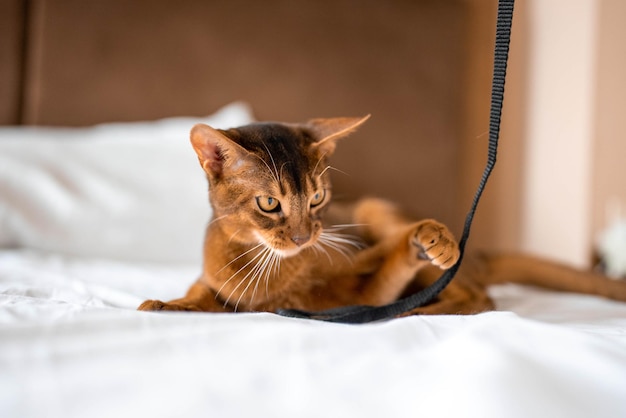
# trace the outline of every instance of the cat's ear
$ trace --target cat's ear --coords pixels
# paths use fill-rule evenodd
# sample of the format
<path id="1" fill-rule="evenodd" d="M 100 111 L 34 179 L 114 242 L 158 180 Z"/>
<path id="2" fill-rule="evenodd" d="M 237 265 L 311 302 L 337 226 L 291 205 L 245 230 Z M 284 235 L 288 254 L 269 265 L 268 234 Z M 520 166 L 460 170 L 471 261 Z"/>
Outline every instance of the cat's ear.
<path id="1" fill-rule="evenodd" d="M 204 124 L 196 124 L 192 129 L 190 135 L 191 142 L 200 162 L 200 164 L 206 173 L 215 177 L 221 177 L 225 167 L 234 165 L 238 162 L 243 160 L 249 152 L 236 143 L 222 132 Z"/>
<path id="2" fill-rule="evenodd" d="M 370 114 L 363 117 L 349 117 L 321 119 L 314 119 L 307 122 L 306 126 L 316 139 L 313 146 L 319 150 L 320 154 L 329 156 L 335 151 L 337 140 L 346 136 L 355 131 L 361 125 L 370 118 Z"/>

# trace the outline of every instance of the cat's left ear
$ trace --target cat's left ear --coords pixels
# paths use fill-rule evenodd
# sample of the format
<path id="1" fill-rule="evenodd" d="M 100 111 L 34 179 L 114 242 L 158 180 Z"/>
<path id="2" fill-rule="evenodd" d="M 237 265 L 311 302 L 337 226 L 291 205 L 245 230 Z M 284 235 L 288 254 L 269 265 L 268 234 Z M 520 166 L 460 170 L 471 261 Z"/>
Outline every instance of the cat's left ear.
<path id="1" fill-rule="evenodd" d="M 334 152 L 337 140 L 346 136 L 355 131 L 361 125 L 370 118 L 370 114 L 363 117 L 349 117 L 321 119 L 314 119 L 307 122 L 306 126 L 316 139 L 312 146 L 318 149 L 321 154 L 328 156 Z"/>

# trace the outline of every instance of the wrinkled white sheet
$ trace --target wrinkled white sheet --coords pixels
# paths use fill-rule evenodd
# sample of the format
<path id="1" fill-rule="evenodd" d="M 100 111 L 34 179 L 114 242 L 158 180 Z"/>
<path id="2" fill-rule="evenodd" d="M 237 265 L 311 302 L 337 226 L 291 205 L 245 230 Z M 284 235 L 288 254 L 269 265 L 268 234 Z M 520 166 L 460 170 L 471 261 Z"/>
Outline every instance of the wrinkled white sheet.
<path id="1" fill-rule="evenodd" d="M 556 417 L 626 417 L 626 305 L 586 296 L 559 294 L 515 286 L 500 286 L 492 292 L 501 311 L 472 316 L 413 317 L 373 324 L 355 326 L 289 319 L 270 314 L 141 313 L 133 310 L 143 299 L 180 297 L 199 270 L 194 266 L 169 266 L 82 259 L 27 251 L 0 251 L 0 417 L 228 417 Z"/>

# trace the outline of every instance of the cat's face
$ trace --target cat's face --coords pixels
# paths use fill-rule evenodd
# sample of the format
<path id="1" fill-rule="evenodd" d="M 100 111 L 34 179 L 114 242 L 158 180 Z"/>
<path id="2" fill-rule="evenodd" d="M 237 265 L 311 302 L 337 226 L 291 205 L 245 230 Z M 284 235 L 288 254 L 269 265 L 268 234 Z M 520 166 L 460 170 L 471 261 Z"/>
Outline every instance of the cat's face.
<path id="1" fill-rule="evenodd" d="M 257 123 L 226 131 L 216 130 L 205 125 L 195 125 L 191 135 L 192 143 L 209 180 L 210 199 L 213 207 L 216 226 L 223 229 L 233 241 L 254 245 L 261 244 L 283 257 L 291 256 L 316 243 L 322 231 L 322 214 L 330 202 L 331 188 L 327 159 L 334 151 L 336 140 L 349 133 L 365 121 L 367 118 L 317 119 L 301 125 L 274 123 Z"/>

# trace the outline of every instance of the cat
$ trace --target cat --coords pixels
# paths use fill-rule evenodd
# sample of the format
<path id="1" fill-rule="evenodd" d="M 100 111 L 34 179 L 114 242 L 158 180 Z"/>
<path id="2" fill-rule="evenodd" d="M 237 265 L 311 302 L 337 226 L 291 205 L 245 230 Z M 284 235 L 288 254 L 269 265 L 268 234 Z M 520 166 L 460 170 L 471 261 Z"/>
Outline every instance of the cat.
<path id="1" fill-rule="evenodd" d="M 269 122 L 256 123 L 227 130 L 219 130 L 199 123 L 191 129 L 191 143 L 207 176 L 213 216 L 206 229 L 203 272 L 184 297 L 167 302 L 147 300 L 137 309 L 148 311 L 156 310 L 226 312 L 275 311 L 282 309 L 317 311 L 348 305 L 384 305 L 428 285 L 456 263 L 460 255 L 458 245 L 453 235 L 445 225 L 433 219 L 413 221 L 404 216 L 395 205 L 382 199 L 365 198 L 351 205 L 330 205 L 332 192 L 329 158 L 335 150 L 338 141 L 354 132 L 368 117 L 316 119 L 300 124 Z M 432 303 L 406 314 L 471 314 L 495 309 L 486 289 L 489 284 L 512 282 L 536 285 L 559 290 L 595 294 L 626 302 L 626 284 L 538 259 L 517 255 L 481 255 L 465 260 L 456 277 Z"/>

